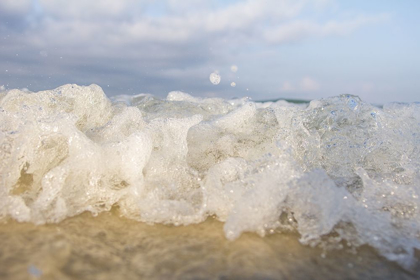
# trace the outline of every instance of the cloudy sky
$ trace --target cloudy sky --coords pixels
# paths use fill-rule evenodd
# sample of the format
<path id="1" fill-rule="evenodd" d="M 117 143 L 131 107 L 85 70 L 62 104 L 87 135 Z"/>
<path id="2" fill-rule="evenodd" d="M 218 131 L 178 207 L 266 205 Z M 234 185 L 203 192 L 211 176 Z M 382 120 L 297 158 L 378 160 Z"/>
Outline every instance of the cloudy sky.
<path id="1" fill-rule="evenodd" d="M 0 86 L 7 88 L 27 88 L 32 91 L 50 89 L 68 83 L 86 85 L 95 83 L 101 86 L 107 95 L 149 93 L 164 97 L 169 91 L 180 90 L 198 96 L 217 96 L 227 98 L 249 96 L 256 101 L 282 97 L 289 98 L 313 99 L 346 93 L 354 94 L 369 102 L 382 103 L 393 101 L 411 102 L 420 100 L 420 23 L 418 16 L 420 1 L 356 0 L 250 0 L 246 1 L 156 0 L 0 0 Z M 220 73 L 221 81 L 216 86 L 208 78 L 214 72 Z"/>

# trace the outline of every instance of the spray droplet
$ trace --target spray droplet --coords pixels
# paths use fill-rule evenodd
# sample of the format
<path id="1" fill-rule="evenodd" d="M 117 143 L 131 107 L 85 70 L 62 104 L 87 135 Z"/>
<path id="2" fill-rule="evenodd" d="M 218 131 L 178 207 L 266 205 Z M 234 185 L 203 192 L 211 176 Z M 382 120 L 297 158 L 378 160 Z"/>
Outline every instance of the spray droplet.
<path id="1" fill-rule="evenodd" d="M 238 69 L 239 68 L 235 65 L 232 65 L 230 69 L 231 69 L 232 72 L 236 73 Z"/>
<path id="2" fill-rule="evenodd" d="M 212 72 L 214 73 L 211 73 L 209 78 L 212 84 L 217 85 L 219 84 L 221 80 L 221 76 L 216 72 Z"/>
<path id="3" fill-rule="evenodd" d="M 30 265 L 28 268 L 28 273 L 33 276 L 37 278 L 43 275 L 42 270 L 39 269 L 39 268 L 34 265 Z"/>
<path id="4" fill-rule="evenodd" d="M 231 87 L 235 87 L 236 85 L 235 81 L 234 83 L 233 81 L 231 84 Z"/>

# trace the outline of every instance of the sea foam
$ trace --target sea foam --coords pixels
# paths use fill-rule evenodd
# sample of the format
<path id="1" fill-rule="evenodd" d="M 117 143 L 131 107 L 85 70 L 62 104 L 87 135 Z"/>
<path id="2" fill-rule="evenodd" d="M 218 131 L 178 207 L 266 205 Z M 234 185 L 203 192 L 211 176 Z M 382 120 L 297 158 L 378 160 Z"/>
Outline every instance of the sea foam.
<path id="1" fill-rule="evenodd" d="M 243 232 L 255 232 L 262 236 L 281 231 L 298 231 L 304 244 L 334 248 L 370 245 L 387 258 L 408 267 L 416 261 L 415 250 L 420 250 L 420 104 L 392 103 L 379 108 L 361 101 L 357 96 L 345 95 L 313 101 L 308 105 L 295 105 L 284 101 L 255 103 L 246 98 L 229 100 L 217 98 L 197 98 L 182 92 L 170 92 L 165 100 L 151 95 L 122 96 L 109 100 L 99 86 L 65 85 L 54 90 L 38 92 L 9 90 L 0 92 L 0 168 L 1 172 L 0 199 L 0 218 L 38 224 L 55 223 L 89 210 L 95 215 L 113 207 L 126 217 L 149 223 L 184 225 L 201 222 L 211 215 L 224 222 L 225 237 L 236 240 Z"/>

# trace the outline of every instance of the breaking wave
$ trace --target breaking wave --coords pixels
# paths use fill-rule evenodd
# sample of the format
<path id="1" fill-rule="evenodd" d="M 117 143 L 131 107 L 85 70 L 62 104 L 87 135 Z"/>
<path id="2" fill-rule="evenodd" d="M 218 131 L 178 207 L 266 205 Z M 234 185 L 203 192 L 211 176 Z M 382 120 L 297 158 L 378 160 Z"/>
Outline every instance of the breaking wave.
<path id="1" fill-rule="evenodd" d="M 184 225 L 201 222 L 211 215 L 224 222 L 225 237 L 236 240 L 243 232 L 255 232 L 262 236 L 281 231 L 298 231 L 303 244 L 328 248 L 369 245 L 387 258 L 408 268 L 415 260 L 414 251 L 420 249 L 420 103 L 392 103 L 379 108 L 361 101 L 357 96 L 345 95 L 313 101 L 305 105 L 296 105 L 284 101 L 255 103 L 246 98 L 230 100 L 215 98 L 197 98 L 182 92 L 170 92 L 165 100 L 145 94 L 130 97 L 122 96 L 109 100 L 99 86 L 65 85 L 56 89 L 36 93 L 16 90 L 0 91 L 0 181 L 0 218 L 40 224 L 55 223 L 86 211 L 96 214 L 115 208 L 123 216 L 145 222 Z"/>

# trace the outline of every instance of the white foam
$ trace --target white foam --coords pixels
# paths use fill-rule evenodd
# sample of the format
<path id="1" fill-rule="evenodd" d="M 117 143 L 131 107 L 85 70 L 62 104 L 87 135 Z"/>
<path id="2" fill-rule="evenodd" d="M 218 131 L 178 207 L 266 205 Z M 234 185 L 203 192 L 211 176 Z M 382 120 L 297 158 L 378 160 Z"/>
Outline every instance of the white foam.
<path id="1" fill-rule="evenodd" d="M 344 240 L 353 246 L 368 244 L 386 257 L 408 267 L 414 262 L 414 250 L 420 248 L 420 201 L 420 104 L 390 104 L 381 109 L 361 101 L 358 97 L 345 95 L 311 102 L 308 106 L 279 102 L 254 103 L 245 98 L 232 100 L 197 98 L 182 92 L 171 92 L 165 100 L 148 94 L 118 97 L 112 103 L 98 86 L 65 85 L 54 90 L 34 93 L 17 90 L 6 90 L 0 95 L 1 161 L 0 217 L 39 224 L 57 222 L 85 211 L 95 214 L 118 206 L 121 215 L 144 222 L 183 225 L 200 222 L 212 215 L 225 222 L 225 236 L 230 239 L 238 238 L 243 232 L 255 232 L 262 236 L 274 231 L 295 230 L 301 234 L 301 243 L 332 248 Z"/>

